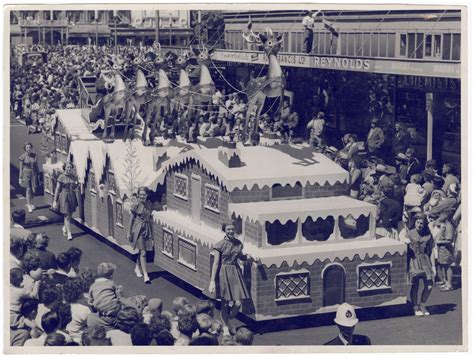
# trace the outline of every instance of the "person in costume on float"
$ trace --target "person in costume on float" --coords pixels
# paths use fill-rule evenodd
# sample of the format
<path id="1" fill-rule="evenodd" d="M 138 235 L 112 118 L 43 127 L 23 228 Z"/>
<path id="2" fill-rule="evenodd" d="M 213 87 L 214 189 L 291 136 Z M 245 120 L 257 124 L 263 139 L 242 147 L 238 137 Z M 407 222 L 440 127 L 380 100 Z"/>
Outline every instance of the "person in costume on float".
<path id="1" fill-rule="evenodd" d="M 240 270 L 237 264 L 238 259 L 246 260 L 250 257 L 242 253 L 243 245 L 241 241 L 236 237 L 235 226 L 233 222 L 223 223 L 222 228 L 225 233 L 225 237 L 215 245 L 212 252 L 214 259 L 209 286 L 209 292 L 222 300 L 221 317 L 224 324 L 224 334 L 235 333 L 235 328 L 228 324 L 237 314 L 242 304 L 242 300 L 251 298 L 246 287 Z M 219 291 L 216 291 L 216 279 L 219 270 Z"/>
<path id="2" fill-rule="evenodd" d="M 337 337 L 325 343 L 325 345 L 371 345 L 371 341 L 367 336 L 355 334 L 354 333 L 355 328 L 359 321 L 357 317 L 355 312 L 354 307 L 347 303 L 343 303 L 338 307 L 334 321 L 337 325 L 339 329 L 339 333 Z"/>
<path id="3" fill-rule="evenodd" d="M 63 165 L 64 173 L 59 176 L 53 200 L 53 204 L 52 208 L 63 214 L 64 218 L 64 224 L 62 230 L 64 236 L 67 236 L 67 240 L 72 240 L 72 236 L 70 224 L 71 218 L 78 206 L 77 194 L 78 182 L 77 178 L 74 173 L 74 165 L 72 162 L 68 162 Z"/>
<path id="4" fill-rule="evenodd" d="M 138 277 L 143 277 L 145 283 L 150 285 L 151 281 L 147 273 L 146 262 L 146 242 L 152 238 L 152 210 L 151 203 L 148 199 L 148 188 L 144 186 L 138 188 L 138 198 L 136 202 L 132 204 L 130 211 L 131 217 L 130 224 L 127 237 L 134 249 L 138 249 L 139 253 L 136 259 L 135 272 Z"/>
<path id="5" fill-rule="evenodd" d="M 20 163 L 19 176 L 19 183 L 21 187 L 25 188 L 26 192 L 26 207 L 30 213 L 36 208 L 33 204 L 33 196 L 37 188 L 37 180 L 38 170 L 37 155 L 33 151 L 33 145 L 29 142 L 25 142 L 24 147 L 24 152 L 19 158 Z"/>
<path id="6" fill-rule="evenodd" d="M 408 271 L 411 283 L 410 296 L 414 312 L 416 316 L 425 316 L 430 314 L 425 305 L 428 299 L 432 289 L 435 269 L 434 266 L 434 255 L 433 253 L 434 241 L 430 232 L 427 226 L 426 215 L 419 213 L 415 215 L 414 228 L 407 233 L 408 254 L 409 266 Z M 418 301 L 418 294 L 420 279 L 424 284 L 424 288 L 421 295 L 420 304 Z"/>

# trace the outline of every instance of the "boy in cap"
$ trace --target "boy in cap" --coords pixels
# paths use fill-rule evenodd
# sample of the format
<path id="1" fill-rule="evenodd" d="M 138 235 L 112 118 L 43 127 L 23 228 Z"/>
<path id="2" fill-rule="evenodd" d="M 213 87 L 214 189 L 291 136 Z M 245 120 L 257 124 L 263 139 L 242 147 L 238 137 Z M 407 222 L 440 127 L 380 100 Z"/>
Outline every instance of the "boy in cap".
<path id="1" fill-rule="evenodd" d="M 370 339 L 366 336 L 354 334 L 355 327 L 359 321 L 357 317 L 354 309 L 351 305 L 347 303 L 343 303 L 338 307 L 334 321 L 337 325 L 339 329 L 339 333 L 337 337 L 325 343 L 325 345 L 371 345 Z"/>

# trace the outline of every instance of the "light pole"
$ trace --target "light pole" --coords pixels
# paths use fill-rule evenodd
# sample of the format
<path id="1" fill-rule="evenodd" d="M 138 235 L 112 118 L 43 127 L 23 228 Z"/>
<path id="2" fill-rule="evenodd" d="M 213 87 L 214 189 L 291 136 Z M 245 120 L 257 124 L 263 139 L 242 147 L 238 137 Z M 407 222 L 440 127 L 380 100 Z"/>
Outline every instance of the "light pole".
<path id="1" fill-rule="evenodd" d="M 117 55 L 118 50 L 117 45 L 117 30 L 118 14 L 117 10 L 113 10 L 114 30 L 114 36 L 115 54 Z"/>
<path id="2" fill-rule="evenodd" d="M 159 43 L 159 10 L 156 10 L 156 20 L 155 37 L 155 42 L 158 43 Z"/>
<path id="3" fill-rule="evenodd" d="M 172 17 L 172 13 L 170 13 L 169 22 L 169 46 L 173 45 L 172 44 L 172 21 L 173 23 Z"/>
<path id="4" fill-rule="evenodd" d="M 53 19 L 54 17 L 53 10 L 51 10 L 50 13 L 51 29 L 50 27 L 51 35 L 50 33 L 51 46 L 53 46 L 54 39 L 53 32 Z"/>
<path id="5" fill-rule="evenodd" d="M 99 21 L 98 14 L 98 10 L 95 10 L 95 40 L 96 48 L 100 47 L 99 46 L 98 41 L 98 25 Z"/>

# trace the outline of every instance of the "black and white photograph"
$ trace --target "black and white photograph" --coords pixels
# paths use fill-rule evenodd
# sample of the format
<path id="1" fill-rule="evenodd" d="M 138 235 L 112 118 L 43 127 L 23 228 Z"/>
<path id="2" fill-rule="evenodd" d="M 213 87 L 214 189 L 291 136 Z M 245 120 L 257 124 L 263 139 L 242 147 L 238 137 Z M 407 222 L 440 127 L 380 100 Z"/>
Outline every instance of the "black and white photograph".
<path id="1" fill-rule="evenodd" d="M 4 353 L 157 353 L 161 351 L 195 353 L 245 353 L 252 351 L 348 352 L 359 351 L 468 351 L 467 149 L 467 10 L 465 6 L 431 5 L 279 3 L 275 4 L 74 4 L 4 6 L 4 297 Z"/>

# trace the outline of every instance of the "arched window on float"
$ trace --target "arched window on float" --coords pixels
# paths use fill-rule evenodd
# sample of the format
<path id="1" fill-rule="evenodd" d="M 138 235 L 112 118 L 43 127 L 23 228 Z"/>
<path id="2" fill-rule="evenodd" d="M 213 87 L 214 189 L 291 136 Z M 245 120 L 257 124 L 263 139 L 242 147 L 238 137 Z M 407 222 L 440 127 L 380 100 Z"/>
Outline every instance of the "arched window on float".
<path id="1" fill-rule="evenodd" d="M 278 220 L 277 220 L 272 223 L 268 222 L 265 223 L 265 227 L 267 238 L 267 243 L 271 246 L 275 246 L 280 245 L 286 243 L 294 242 L 296 240 L 298 229 L 298 221 L 294 222 L 290 220 L 283 224 Z"/>

